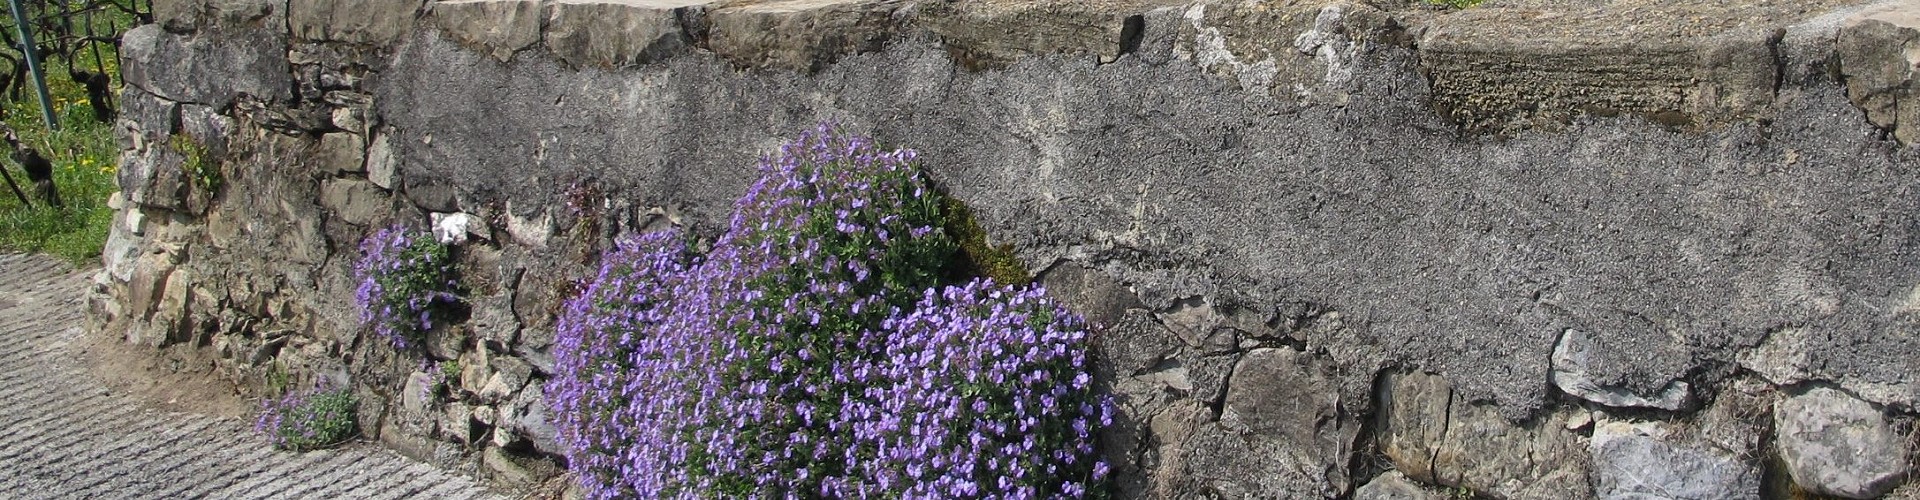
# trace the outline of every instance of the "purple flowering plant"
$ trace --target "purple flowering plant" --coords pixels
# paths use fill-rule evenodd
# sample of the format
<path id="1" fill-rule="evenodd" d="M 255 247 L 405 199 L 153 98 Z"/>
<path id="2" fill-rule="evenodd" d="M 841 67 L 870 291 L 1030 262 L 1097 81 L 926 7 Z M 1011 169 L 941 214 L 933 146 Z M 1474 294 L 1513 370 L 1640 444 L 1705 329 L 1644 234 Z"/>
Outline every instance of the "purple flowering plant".
<path id="1" fill-rule="evenodd" d="M 304 451 L 329 447 L 343 443 L 357 434 L 356 408 L 357 401 L 349 388 L 334 389 L 320 388 L 303 392 L 289 392 L 277 398 L 264 400 L 253 429 L 264 435 L 274 447 L 294 451 Z"/>
<path id="2" fill-rule="evenodd" d="M 417 344 L 438 318 L 447 314 L 448 307 L 458 303 L 453 261 L 448 246 L 436 241 L 430 232 L 409 230 L 406 226 L 397 224 L 376 231 L 361 242 L 361 256 L 354 269 L 354 276 L 358 283 L 355 299 L 360 321 L 397 348 L 404 349 Z"/>
<path id="3" fill-rule="evenodd" d="M 1002 286 L 984 278 L 959 282 L 946 274 L 957 245 L 942 229 L 943 203 L 915 166 L 913 151 L 882 151 L 870 141 L 822 125 L 760 162 L 761 177 L 737 204 L 727 231 L 705 253 L 695 252 L 683 234 L 671 229 L 623 240 L 603 258 L 600 271 L 566 307 L 558 321 L 555 378 L 547 393 L 572 465 L 593 498 L 662 497 L 842 497 L 1077 498 L 1101 495 L 1107 468 L 1093 450 L 1094 433 L 1109 419 L 1108 403 L 1093 392 L 1087 374 L 1085 325 L 1035 288 Z"/>

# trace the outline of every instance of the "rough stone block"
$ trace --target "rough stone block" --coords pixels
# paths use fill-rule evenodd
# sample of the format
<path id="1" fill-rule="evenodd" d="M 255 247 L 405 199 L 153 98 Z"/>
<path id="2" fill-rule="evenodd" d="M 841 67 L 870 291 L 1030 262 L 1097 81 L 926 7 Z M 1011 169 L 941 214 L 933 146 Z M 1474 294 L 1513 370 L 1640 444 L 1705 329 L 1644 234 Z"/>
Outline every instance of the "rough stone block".
<path id="1" fill-rule="evenodd" d="M 402 409 L 412 416 L 419 417 L 425 416 L 429 405 L 431 401 L 429 392 L 432 388 L 434 383 L 433 376 L 427 373 L 417 371 L 409 374 L 403 386 L 401 396 Z"/>
<path id="2" fill-rule="evenodd" d="M 1897 434 L 1883 412 L 1869 404 L 1838 390 L 1824 387 L 1817 387 L 1777 403 L 1774 414 L 1777 445 L 1795 483 L 1810 492 L 1853 498 L 1874 498 L 1894 488 L 1909 472 L 1909 443 L 1905 436 Z"/>
<path id="3" fill-rule="evenodd" d="M 1920 90 L 1912 78 L 1920 69 L 1920 14 L 1920 1 L 1904 0 L 1876 4 L 1843 21 L 1839 29 L 1835 48 L 1850 100 L 1865 111 L 1870 122 L 1891 131 L 1901 143 L 1911 145 L 1920 139 L 1920 102 L 1916 102 L 1916 92 Z"/>
<path id="4" fill-rule="evenodd" d="M 876 0 L 794 0 L 790 1 L 729 4 L 708 10 L 710 26 L 708 49 L 740 66 L 809 72 L 818 70 L 844 56 L 878 51 L 899 32 L 901 19 L 893 16 L 897 3 Z"/>
<path id="5" fill-rule="evenodd" d="M 366 146 L 363 138 L 356 134 L 341 132 L 322 134 L 315 152 L 316 159 L 322 171 L 334 174 L 362 172 L 366 170 L 365 165 Z"/>
<path id="6" fill-rule="evenodd" d="M 494 447 L 484 450 L 482 460 L 494 479 L 513 485 L 522 485 L 531 484 L 535 478 L 533 474 L 517 460 L 499 447 Z"/>
<path id="7" fill-rule="evenodd" d="M 1423 488 L 1398 471 L 1391 470 L 1381 474 L 1355 490 L 1353 500 L 1443 500 L 1448 497 L 1440 493 L 1429 491 Z"/>
<path id="8" fill-rule="evenodd" d="M 556 57 L 576 67 L 616 68 L 656 61 L 686 51 L 694 42 L 683 23 L 699 16 L 702 9 L 712 0 L 556 0 L 550 5 L 547 21 L 546 44 Z"/>
<path id="9" fill-rule="evenodd" d="M 206 28 L 216 28 L 242 26 L 278 26 L 282 19 L 284 2 L 276 2 L 269 0 L 155 0 L 151 5 L 154 21 L 170 31 L 179 32 L 188 32 Z"/>
<path id="10" fill-rule="evenodd" d="M 1640 15 L 1663 19 L 1690 19 L 1687 24 L 1664 24 L 1597 14 L 1603 7 L 1585 6 L 1545 15 L 1531 9 L 1470 9 L 1434 19 L 1418 42 L 1423 70 L 1432 78 L 1434 104 L 1452 120 L 1473 128 L 1503 130 L 1561 123 L 1576 115 L 1639 115 L 1667 125 L 1690 126 L 1753 117 L 1772 102 L 1777 66 L 1772 52 L 1780 34 L 1773 26 L 1750 26 L 1750 19 L 1799 16 L 1801 6 L 1784 4 L 1737 9 L 1703 3 L 1647 3 Z"/>
<path id="11" fill-rule="evenodd" d="M 300 40 L 320 42 L 329 41 L 370 44 L 383 44 L 390 43 L 409 33 L 425 0 L 290 0 L 288 6 L 288 23 L 294 35 Z"/>
<path id="12" fill-rule="evenodd" d="M 122 36 L 122 77 L 127 84 L 171 101 L 202 104 L 225 109 L 240 95 L 249 95 L 267 102 L 282 102 L 292 99 L 292 78 L 289 72 L 285 39 L 280 31 L 264 29 L 226 31 L 219 36 L 184 36 L 166 32 L 157 25 L 145 25 L 130 30 Z"/>
<path id="13" fill-rule="evenodd" d="M 519 322 L 513 313 L 510 293 L 504 291 L 496 294 L 471 299 L 472 311 L 471 325 L 478 336 L 485 341 L 503 346 L 512 345 L 517 338 L 520 327 Z"/>
<path id="14" fill-rule="evenodd" d="M 238 129 L 238 124 L 232 118 L 207 105 L 180 105 L 179 131 L 205 148 L 210 162 L 227 156 L 232 135 Z"/>
<path id="15" fill-rule="evenodd" d="M 368 181 L 348 178 L 337 178 L 324 181 L 321 188 L 321 206 L 325 208 L 341 219 L 353 224 L 364 226 L 377 221 L 388 212 L 388 199 L 378 188 Z"/>
<path id="16" fill-rule="evenodd" d="M 1389 376 L 1384 396 L 1380 449 L 1394 462 L 1395 468 L 1414 478 L 1446 486 L 1461 487 L 1503 498 L 1580 498 L 1589 495 L 1586 454 L 1576 435 L 1565 429 L 1566 414 L 1556 414 L 1519 424 L 1508 422 L 1496 408 L 1458 398 L 1444 379 L 1432 374 L 1412 373 Z"/>
<path id="17" fill-rule="evenodd" d="M 398 171 L 397 158 L 391 142 L 391 131 L 383 131 L 374 135 L 368 146 L 366 154 L 366 167 L 368 174 L 368 180 L 380 188 L 390 190 L 396 186 Z"/>
<path id="18" fill-rule="evenodd" d="M 510 405 L 503 405 L 502 410 L 508 412 L 501 420 L 500 426 L 528 439 L 535 449 L 548 453 L 564 453 L 565 451 L 557 441 L 557 430 L 550 422 L 548 409 L 544 394 L 543 382 L 533 382 L 514 399 Z"/>
<path id="19" fill-rule="evenodd" d="M 468 406 L 464 403 L 454 402 L 446 405 L 440 416 L 439 428 L 441 437 L 460 443 L 471 443 L 475 442 L 477 427 L 473 424 L 471 412 Z"/>
<path id="20" fill-rule="evenodd" d="M 433 2 L 429 6 L 429 12 L 440 29 L 455 40 L 485 48 L 492 57 L 503 62 L 511 59 L 516 52 L 532 47 L 541 42 L 543 21 L 547 14 L 542 8 L 543 2 L 536 0 L 453 0 Z"/>
<path id="21" fill-rule="evenodd" d="M 1220 425 L 1228 430 L 1241 433 L 1245 439 L 1271 441 L 1285 454 L 1265 457 L 1257 468 L 1265 473 L 1254 476 L 1302 474 L 1304 482 L 1325 484 L 1331 492 L 1345 491 L 1349 486 L 1347 474 L 1353 443 L 1360 426 L 1344 409 L 1337 390 L 1339 384 L 1325 361 L 1289 348 L 1252 350 L 1242 355 L 1232 374 L 1220 416 Z"/>
<path id="22" fill-rule="evenodd" d="M 491 374 L 478 389 L 478 396 L 482 401 L 495 402 L 509 400 L 523 388 L 531 378 L 533 368 L 529 364 L 514 357 L 501 355 L 490 356 L 490 368 Z"/>
<path id="23" fill-rule="evenodd" d="M 1760 494 L 1760 471 L 1756 465 L 1726 450 L 1701 442 L 1680 439 L 1673 430 L 1656 423 L 1607 422 L 1597 426 L 1591 438 L 1592 471 L 1595 496 L 1602 499 L 1652 498 L 1683 498 L 1705 500 L 1730 500 L 1758 498 Z"/>
<path id="24" fill-rule="evenodd" d="M 1603 385 L 1589 373 L 1589 367 L 1597 347 L 1587 333 L 1580 330 L 1570 329 L 1564 331 L 1557 343 L 1552 356 L 1552 382 L 1564 392 L 1603 405 L 1615 407 L 1642 407 L 1669 410 L 1679 410 L 1690 402 L 1689 384 L 1683 381 L 1670 381 L 1654 394 L 1642 395 L 1628 388 Z"/>
<path id="25" fill-rule="evenodd" d="M 977 68 L 1001 67 L 1026 57 L 1056 54 L 1076 54 L 1089 56 L 1101 63 L 1113 62 L 1122 54 L 1137 48 L 1144 26 L 1143 11 L 1163 2 L 1142 1 L 1094 2 L 1070 2 L 937 2 L 923 5 L 918 17 L 929 31 L 937 35 L 962 64 Z"/>
<path id="26" fill-rule="evenodd" d="M 141 149 L 148 143 L 164 143 L 177 130 L 181 120 L 180 106 L 176 103 L 159 97 L 134 86 L 127 86 L 119 97 L 120 111 L 117 128 L 123 133 L 122 139 L 133 139 L 140 142 L 132 144 L 123 144 L 122 149 Z"/>

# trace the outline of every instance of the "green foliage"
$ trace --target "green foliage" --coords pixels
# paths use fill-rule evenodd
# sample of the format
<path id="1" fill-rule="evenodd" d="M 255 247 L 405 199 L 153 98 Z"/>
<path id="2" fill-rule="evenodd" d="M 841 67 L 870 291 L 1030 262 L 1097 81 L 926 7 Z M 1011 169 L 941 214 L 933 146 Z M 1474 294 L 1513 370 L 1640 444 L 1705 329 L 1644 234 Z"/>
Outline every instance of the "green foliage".
<path id="1" fill-rule="evenodd" d="M 48 131 L 41 118 L 41 111 L 31 89 L 22 90 L 17 96 L 0 96 L 0 117 L 18 132 L 23 144 L 39 150 L 54 166 L 54 181 L 67 207 L 58 210 L 33 199 L 30 208 L 22 205 L 12 192 L 0 186 L 0 251 L 47 252 L 82 267 L 98 261 L 113 217 L 113 210 L 105 205 L 109 196 L 117 190 L 115 179 L 118 152 L 110 123 L 96 121 L 84 85 L 68 78 L 69 60 L 49 52 L 44 70 L 61 131 Z M 101 71 L 114 76 L 113 88 L 116 95 L 120 85 L 117 64 L 110 49 L 97 62 L 87 49 L 74 63 L 87 72 Z M 102 12 L 114 14 L 88 17 L 100 36 L 117 36 L 110 27 L 131 27 L 131 20 L 114 9 Z M 3 166 L 23 190 L 31 190 L 19 166 L 8 160 Z M 51 33 L 35 33 L 44 43 L 63 43 L 51 38 Z M 5 22 L 9 34 L 13 23 Z"/>
<path id="2" fill-rule="evenodd" d="M 450 247 L 435 240 L 430 233 L 412 231 L 399 224 L 378 230 L 361 243 L 361 258 L 353 269 L 358 284 L 355 300 L 361 322 L 392 343 L 396 348 L 405 349 L 419 344 L 435 321 L 456 320 L 460 286 L 456 277 Z"/>
<path id="3" fill-rule="evenodd" d="M 206 148 L 185 134 L 174 134 L 168 142 L 169 147 L 184 155 L 183 171 L 194 188 L 201 190 L 211 196 L 219 191 L 224 184 L 224 178 L 218 163 L 209 158 Z"/>
<path id="4" fill-rule="evenodd" d="M 285 395 L 292 385 L 292 379 L 290 374 L 276 358 L 267 367 L 267 371 L 262 375 L 266 385 L 268 394 L 277 395 Z"/>
<path id="5" fill-rule="evenodd" d="M 264 434 L 278 448 L 296 451 L 303 451 L 330 447 L 343 443 L 358 435 L 356 413 L 358 401 L 350 389 L 345 387 L 299 394 L 289 394 L 266 405 L 256 423 L 256 430 Z"/>
<path id="6" fill-rule="evenodd" d="M 987 242 L 985 232 L 980 226 L 971 209 L 958 199 L 942 193 L 941 197 L 943 230 L 959 244 L 958 258 L 951 261 L 947 271 L 952 276 L 985 277 L 1003 285 L 1018 286 L 1029 284 L 1032 280 L 1024 265 L 1013 253 L 1011 244 L 992 245 Z"/>
<path id="7" fill-rule="evenodd" d="M 434 381 L 433 388 L 437 390 L 443 389 L 448 390 L 452 390 L 459 381 L 463 367 L 458 360 L 448 360 L 439 362 L 438 367 L 434 375 Z"/>
<path id="8" fill-rule="evenodd" d="M 1424 0 L 1430 5 L 1441 6 L 1456 9 L 1461 9 L 1470 8 L 1478 5 L 1485 0 Z"/>

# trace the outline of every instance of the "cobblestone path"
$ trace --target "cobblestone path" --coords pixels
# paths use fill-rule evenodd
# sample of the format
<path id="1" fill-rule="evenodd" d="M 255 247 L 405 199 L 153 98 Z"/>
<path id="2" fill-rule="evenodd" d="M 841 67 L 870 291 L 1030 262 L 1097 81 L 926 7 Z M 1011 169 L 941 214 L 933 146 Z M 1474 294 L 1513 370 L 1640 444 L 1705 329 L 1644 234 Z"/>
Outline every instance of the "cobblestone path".
<path id="1" fill-rule="evenodd" d="M 83 294 L 87 275 L 46 256 L 0 255 L 0 422 L 0 498 L 232 498 L 498 498 L 466 476 L 446 472 L 375 446 L 358 445 L 336 450 L 298 453 L 273 450 L 246 422 L 229 418 L 144 409 L 126 396 L 109 395 L 105 387 L 88 375 L 69 348 L 83 333 Z"/>

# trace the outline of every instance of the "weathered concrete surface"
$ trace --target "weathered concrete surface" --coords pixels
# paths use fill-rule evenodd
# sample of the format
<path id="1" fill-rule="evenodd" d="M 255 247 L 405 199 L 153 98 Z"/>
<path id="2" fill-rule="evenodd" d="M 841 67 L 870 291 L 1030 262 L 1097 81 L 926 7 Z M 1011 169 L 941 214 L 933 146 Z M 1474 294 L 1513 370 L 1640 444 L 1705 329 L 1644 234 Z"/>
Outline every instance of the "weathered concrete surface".
<path id="1" fill-rule="evenodd" d="M 226 418 L 145 409 L 125 395 L 112 395 L 77 362 L 78 356 L 68 347 L 81 337 L 87 272 L 76 272 L 49 256 L 0 255 L 0 365 L 0 383 L 8 388 L 0 397 L 0 425 L 9 430 L 0 440 L 0 496 L 19 498 L 449 498 L 500 498 L 470 480 L 362 443 L 328 451 L 301 453 L 277 451 L 250 428 L 250 423 Z"/>
<path id="2" fill-rule="evenodd" d="M 1417 1 L 940 1 L 462 0 L 414 5 L 405 0 L 357 0 L 371 8 L 348 13 L 293 4 L 285 37 L 293 95 L 206 113 L 184 85 L 152 74 L 128 78 L 143 101 L 124 127 L 126 208 L 116 250 L 117 277 L 102 300 L 107 324 L 137 332 L 214 327 L 237 372 L 289 359 L 304 370 L 352 373 L 397 408 L 381 438 L 420 455 L 494 456 L 468 445 L 546 452 L 537 388 L 552 368 L 553 314 L 608 240 L 646 228 L 677 224 L 710 235 L 752 177 L 754 160 L 797 131 L 827 120 L 919 153 L 930 176 L 973 208 L 988 233 L 1104 329 L 1096 377 L 1123 408 L 1108 441 L 1124 496 L 1346 496 L 1371 475 L 1369 441 L 1409 477 L 1502 498 L 1577 498 L 1592 494 L 1587 434 L 1613 405 L 1715 431 L 1709 413 L 1743 367 L 1771 383 L 1756 399 L 1805 383 L 1832 383 L 1897 415 L 1920 406 L 1920 257 L 1920 156 L 1899 144 L 1905 73 L 1848 63 L 1905 57 L 1905 30 L 1860 31 L 1902 20 L 1862 1 L 1492 0 L 1472 10 L 1438 9 Z M 410 407 L 396 393 L 420 366 L 357 338 L 348 275 L 358 239 L 390 221 L 428 222 L 431 213 L 465 213 L 477 222 L 459 258 L 486 307 L 433 337 L 429 358 L 473 360 L 471 385 Z M 171 157 L 142 140 L 181 130 L 229 130 L 226 193 L 207 201 L 168 187 Z M 202 21 L 163 33 L 185 53 L 141 51 L 150 67 L 193 66 L 235 27 Z M 188 271 L 188 313 L 169 312 L 167 265 Z M 252 328 L 294 331 L 284 349 L 247 333 Z M 1405 372 L 1433 378 L 1389 392 Z M 242 84 L 289 76 L 236 74 Z"/>
<path id="3" fill-rule="evenodd" d="M 922 152 L 935 176 L 980 209 L 982 220 L 1038 268 L 1062 257 L 1124 263 L 1112 271 L 1157 309 L 1181 297 L 1227 295 L 1257 304 L 1299 299 L 1353 313 L 1391 354 L 1443 371 L 1474 397 L 1491 397 L 1514 419 L 1539 406 L 1552 346 L 1566 327 L 1585 327 L 1597 341 L 1592 378 L 1651 394 L 1690 371 L 1694 358 L 1726 360 L 1779 324 L 1802 323 L 1836 335 L 1806 351 L 1831 362 L 1824 377 L 1903 379 L 1914 361 L 1886 355 L 1914 348 L 1906 337 L 1870 334 L 1899 326 L 1866 310 L 1920 278 L 1910 247 L 1914 226 L 1895 222 L 1912 213 L 1908 153 L 1863 135 L 1864 123 L 1833 82 L 1785 91 L 1770 125 L 1734 125 L 1702 133 L 1676 133 L 1638 117 L 1582 120 L 1563 132 L 1526 134 L 1507 140 L 1459 137 L 1423 103 L 1426 85 L 1415 73 L 1377 68 L 1357 79 L 1369 82 L 1346 107 L 1306 106 L 1233 90 L 1178 60 L 1157 65 L 1131 59 L 1101 66 L 1085 59 L 1028 60 L 1001 71 L 955 72 L 944 50 L 914 43 L 843 61 L 809 77 L 745 74 L 694 56 L 634 69 L 640 77 L 566 70 L 537 60 L 505 66 L 421 32 L 394 57 L 394 71 L 420 77 L 389 80 L 375 91 L 391 126 L 403 176 L 452 179 L 469 206 L 506 202 L 530 208 L 557 203 L 555 186 L 589 178 L 641 204 L 685 203 L 695 224 L 712 221 L 747 183 L 753 159 L 776 137 L 821 119 L 837 119 Z M 1405 57 L 1397 48 L 1380 48 L 1375 58 Z"/>

